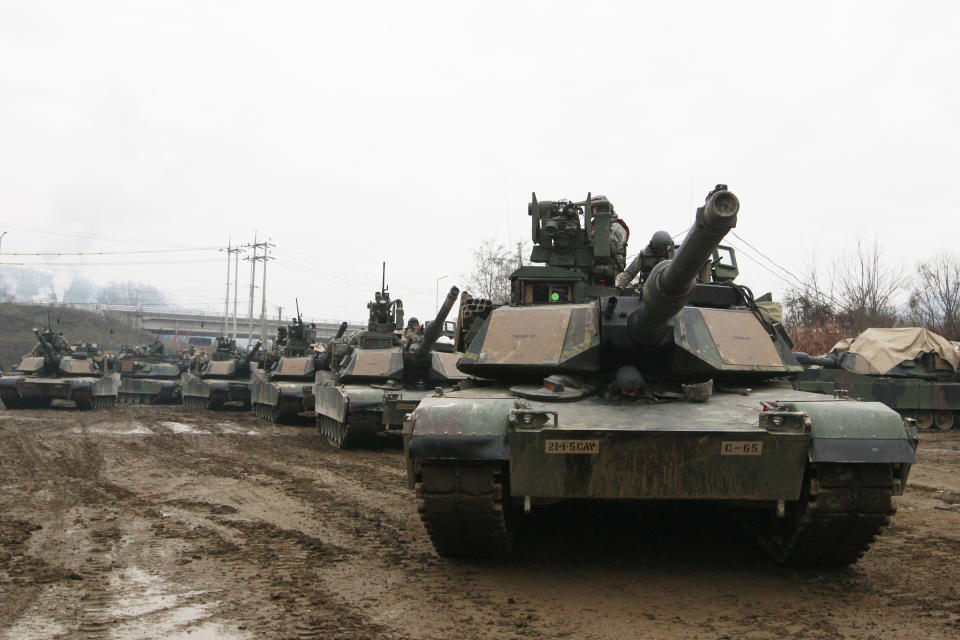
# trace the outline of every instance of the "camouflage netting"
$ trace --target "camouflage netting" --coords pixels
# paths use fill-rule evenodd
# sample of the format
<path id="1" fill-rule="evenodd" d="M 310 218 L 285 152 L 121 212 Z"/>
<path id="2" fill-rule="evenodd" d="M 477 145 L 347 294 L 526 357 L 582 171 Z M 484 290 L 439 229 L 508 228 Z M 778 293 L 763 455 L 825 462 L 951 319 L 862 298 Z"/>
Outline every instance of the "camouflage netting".
<path id="1" fill-rule="evenodd" d="M 840 341 L 833 347 L 832 352 L 856 354 L 854 369 L 855 373 L 874 374 L 885 374 L 895 367 L 906 361 L 914 360 L 927 353 L 934 353 L 937 357 L 937 369 L 956 371 L 960 365 L 960 354 L 951 342 L 939 335 L 923 328 L 911 327 L 907 328 L 874 328 L 866 329 L 855 338 L 848 338 Z"/>

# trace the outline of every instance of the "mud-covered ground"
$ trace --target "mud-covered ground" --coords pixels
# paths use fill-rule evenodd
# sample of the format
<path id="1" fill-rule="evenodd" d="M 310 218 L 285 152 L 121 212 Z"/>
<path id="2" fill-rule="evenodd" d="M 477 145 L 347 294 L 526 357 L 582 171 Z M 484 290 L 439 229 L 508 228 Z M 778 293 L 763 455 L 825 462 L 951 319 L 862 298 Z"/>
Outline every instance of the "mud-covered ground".
<path id="1" fill-rule="evenodd" d="M 342 452 L 331 449 L 309 427 L 273 427 L 243 412 L 208 413 L 176 407 L 122 406 L 113 410 L 83 413 L 68 409 L 0 413 L 0 638 L 234 639 L 259 638 L 872 638 L 960 638 L 960 432 L 923 434 L 919 460 L 892 526 L 858 565 L 840 572 L 799 572 L 771 566 L 753 542 L 709 513 L 611 510 L 586 507 L 540 512 L 511 562 L 452 562 L 436 557 L 419 521 L 397 447 L 368 452 Z"/>

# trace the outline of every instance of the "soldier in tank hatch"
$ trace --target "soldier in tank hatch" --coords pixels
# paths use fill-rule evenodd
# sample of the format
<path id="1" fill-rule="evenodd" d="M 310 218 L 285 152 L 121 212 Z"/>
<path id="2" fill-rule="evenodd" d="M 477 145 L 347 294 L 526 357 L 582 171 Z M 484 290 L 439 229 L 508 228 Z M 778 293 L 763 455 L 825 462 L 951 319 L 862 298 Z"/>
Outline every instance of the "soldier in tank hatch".
<path id="1" fill-rule="evenodd" d="M 643 284 L 647 276 L 656 264 L 671 258 L 675 250 L 675 245 L 669 233 L 665 231 L 656 231 L 648 244 L 634 259 L 630 264 L 617 278 L 616 283 L 618 287 L 629 287 L 639 273 L 639 284 Z"/>
<path id="2" fill-rule="evenodd" d="M 403 339 L 418 343 L 422 338 L 422 329 L 417 318 L 415 317 L 411 317 L 408 322 L 407 326 L 404 330 L 403 335 Z"/>

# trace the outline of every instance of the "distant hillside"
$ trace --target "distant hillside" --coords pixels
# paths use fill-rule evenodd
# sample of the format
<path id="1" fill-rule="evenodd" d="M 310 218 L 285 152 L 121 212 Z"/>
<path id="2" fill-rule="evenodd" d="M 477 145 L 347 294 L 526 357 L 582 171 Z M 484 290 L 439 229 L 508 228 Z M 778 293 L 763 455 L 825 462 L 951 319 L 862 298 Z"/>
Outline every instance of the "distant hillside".
<path id="1" fill-rule="evenodd" d="M 123 344 L 131 345 L 151 342 L 155 339 L 151 333 L 131 328 L 123 316 L 110 312 L 95 312 L 54 306 L 11 304 L 0 303 L 0 363 L 6 371 L 37 344 L 31 329 L 46 327 L 48 308 L 55 329 L 62 332 L 69 343 L 83 341 L 98 342 L 104 350 L 117 350 Z"/>

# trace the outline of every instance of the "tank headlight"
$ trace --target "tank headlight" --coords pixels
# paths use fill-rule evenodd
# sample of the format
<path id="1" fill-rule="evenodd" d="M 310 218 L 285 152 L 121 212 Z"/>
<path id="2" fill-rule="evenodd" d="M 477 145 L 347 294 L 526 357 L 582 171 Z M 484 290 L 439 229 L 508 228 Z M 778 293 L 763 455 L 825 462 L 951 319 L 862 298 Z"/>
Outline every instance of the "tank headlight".
<path id="1" fill-rule="evenodd" d="M 759 413 L 759 424 L 760 428 L 770 431 L 804 433 L 809 432 L 811 424 L 809 416 L 805 412 L 785 411 L 768 411 L 770 410 Z"/>

